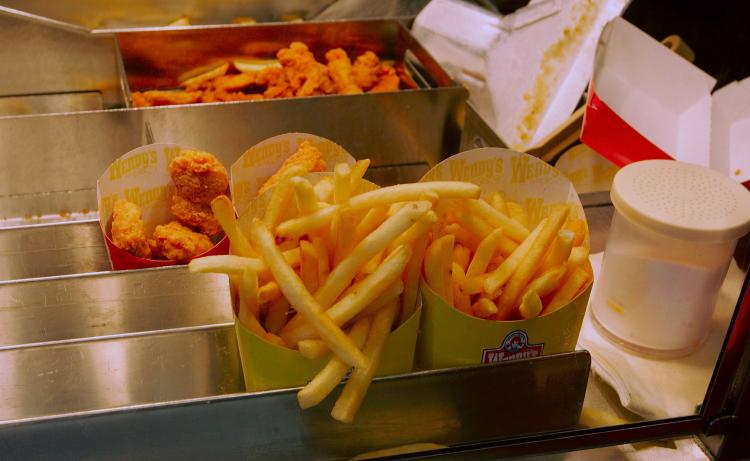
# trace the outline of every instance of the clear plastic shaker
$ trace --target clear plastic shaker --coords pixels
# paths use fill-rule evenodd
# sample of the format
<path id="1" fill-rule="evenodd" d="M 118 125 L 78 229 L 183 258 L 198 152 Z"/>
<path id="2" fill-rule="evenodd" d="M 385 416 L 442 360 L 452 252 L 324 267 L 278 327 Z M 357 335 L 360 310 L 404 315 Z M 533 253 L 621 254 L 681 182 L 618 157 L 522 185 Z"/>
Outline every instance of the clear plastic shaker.
<path id="1" fill-rule="evenodd" d="M 670 160 L 649 160 L 631 164 L 620 170 L 614 178 L 611 196 L 615 211 L 607 242 L 598 283 L 591 304 L 594 323 L 604 335 L 618 344 L 643 355 L 666 358 L 686 355 L 698 348 L 708 335 L 719 289 L 726 274 L 737 240 L 750 229 L 750 192 L 724 175 L 704 167 Z"/>

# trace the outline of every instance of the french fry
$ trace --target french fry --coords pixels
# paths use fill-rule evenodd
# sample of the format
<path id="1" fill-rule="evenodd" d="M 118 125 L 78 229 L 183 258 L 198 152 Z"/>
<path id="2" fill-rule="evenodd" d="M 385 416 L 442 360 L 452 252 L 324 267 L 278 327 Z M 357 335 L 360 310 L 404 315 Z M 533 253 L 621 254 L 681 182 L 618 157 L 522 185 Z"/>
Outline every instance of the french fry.
<path id="1" fill-rule="evenodd" d="M 298 392 L 297 397 L 299 404 L 302 409 L 306 409 L 319 404 L 341 381 L 346 374 L 350 367 L 337 357 L 332 357 L 323 369 L 305 386 Z M 366 317 L 359 320 L 352 326 L 349 337 L 358 348 L 362 348 L 370 331 L 371 321 L 371 317 Z"/>
<path id="2" fill-rule="evenodd" d="M 329 177 L 324 177 L 313 186 L 318 202 L 324 202 L 331 203 L 334 191 L 334 187 L 332 179 Z"/>
<path id="3" fill-rule="evenodd" d="M 249 324 L 248 316 L 251 316 L 258 320 L 259 316 L 258 289 L 258 274 L 250 268 L 246 268 L 243 273 L 239 291 L 239 298 L 240 302 L 239 317 L 240 322 L 245 325 Z"/>
<path id="4" fill-rule="evenodd" d="M 542 311 L 543 307 L 541 299 L 538 293 L 534 291 L 528 291 L 522 296 L 519 308 L 520 315 L 524 319 L 530 319 L 538 316 Z"/>
<path id="5" fill-rule="evenodd" d="M 542 273 L 567 261 L 570 255 L 575 234 L 571 231 L 563 229 L 558 234 L 545 256 L 537 273 Z"/>
<path id="6" fill-rule="evenodd" d="M 459 243 L 454 244 L 453 262 L 458 264 L 465 272 L 468 268 L 471 258 L 471 250 L 467 247 Z M 456 241 L 458 242 L 458 238 Z"/>
<path id="7" fill-rule="evenodd" d="M 462 288 L 462 292 L 466 294 L 471 295 L 479 294 L 483 292 L 484 286 L 489 275 L 487 274 L 481 274 L 471 277 L 467 277 Z"/>
<path id="8" fill-rule="evenodd" d="M 444 233 L 454 235 L 456 242 L 462 246 L 471 250 L 471 251 L 475 251 L 478 246 L 481 239 L 474 234 L 465 229 L 459 223 L 452 223 L 444 226 Z"/>
<path id="9" fill-rule="evenodd" d="M 455 286 L 461 287 L 465 284 L 466 280 L 466 274 L 459 264 L 453 262 L 451 266 L 451 283 Z"/>
<path id="10" fill-rule="evenodd" d="M 343 204 L 347 202 L 351 195 L 351 177 L 350 175 L 351 171 L 349 165 L 345 163 L 337 163 L 334 168 L 334 203 L 339 204 Z"/>
<path id="11" fill-rule="evenodd" d="M 413 250 L 412 255 L 408 262 L 403 274 L 404 286 L 404 290 L 401 299 L 401 308 L 399 324 L 403 323 L 411 317 L 415 311 L 419 292 L 419 282 L 421 277 L 423 260 L 429 240 L 429 235 L 426 232 L 415 239 L 412 246 Z"/>
<path id="12" fill-rule="evenodd" d="M 488 318 L 496 314 L 498 311 L 497 307 L 493 301 L 484 297 L 480 297 L 471 307 L 471 311 L 479 318 Z"/>
<path id="13" fill-rule="evenodd" d="M 352 196 L 361 193 L 361 188 L 362 180 L 370 164 L 370 159 L 363 159 L 361 160 L 357 160 L 351 168 L 350 179 L 351 177 L 351 184 L 350 188 Z"/>
<path id="14" fill-rule="evenodd" d="M 543 310 L 542 315 L 546 315 L 556 311 L 570 302 L 588 282 L 592 276 L 587 271 L 580 267 L 576 267 L 572 274 L 564 282 Z"/>
<path id="15" fill-rule="evenodd" d="M 372 232 L 375 229 L 383 223 L 388 216 L 388 207 L 377 207 L 369 210 L 358 224 L 354 233 L 355 237 L 354 238 L 355 243 L 357 243 Z"/>
<path id="16" fill-rule="evenodd" d="M 385 250 L 381 250 L 372 258 L 366 263 L 355 278 L 356 281 L 358 276 L 361 280 L 365 278 L 376 270 L 383 258 L 385 254 Z"/>
<path id="17" fill-rule="evenodd" d="M 272 333 L 268 332 L 266 332 L 263 336 L 266 341 L 281 347 L 288 348 L 288 345 L 278 336 Z"/>
<path id="18" fill-rule="evenodd" d="M 469 315 L 472 315 L 471 302 L 470 296 L 462 292 L 454 286 L 454 302 L 456 309 Z"/>
<path id="19" fill-rule="evenodd" d="M 272 280 L 261 286 L 258 290 L 258 300 L 259 304 L 264 304 L 275 300 L 281 297 L 281 291 L 277 283 Z"/>
<path id="20" fill-rule="evenodd" d="M 453 249 L 455 239 L 453 235 L 448 234 L 432 242 L 428 247 L 425 253 L 424 260 L 424 269 L 425 279 L 428 285 L 450 305 L 453 305 L 453 294 L 450 283 L 451 279 L 451 272 Z"/>
<path id="21" fill-rule="evenodd" d="M 380 364 L 385 344 L 390 334 L 398 308 L 398 302 L 394 301 L 382 309 L 375 315 L 366 340 L 363 350 L 369 361 L 369 365 L 365 367 L 355 367 L 344 387 L 331 412 L 333 418 L 342 422 L 352 422 L 359 409 L 371 382 Z"/>
<path id="22" fill-rule="evenodd" d="M 347 212 L 387 205 L 397 202 L 422 201 L 420 199 L 433 193 L 441 197 L 461 197 L 474 198 L 479 196 L 479 186 L 469 183 L 449 181 L 434 182 L 407 184 L 386 187 L 363 193 L 351 198 L 346 205 Z M 283 222 L 276 229 L 276 235 L 290 237 L 299 237 L 309 232 L 327 225 L 339 211 L 340 205 L 332 205 L 321 209 L 309 215 Z"/>
<path id="23" fill-rule="evenodd" d="M 400 277 L 411 255 L 411 249 L 405 246 L 401 246 L 385 259 L 374 273 L 365 279 L 351 292 L 339 300 L 325 312 L 325 316 L 336 326 L 341 326 L 353 318 L 376 300 L 396 281 L 400 281 Z M 293 318 L 281 332 L 280 336 L 289 344 L 295 344 L 304 339 L 314 338 L 319 332 L 303 318 Z M 292 304 L 295 308 L 297 304 Z"/>
<path id="24" fill-rule="evenodd" d="M 284 172 L 276 186 L 274 188 L 270 199 L 263 215 L 263 221 L 268 227 L 272 229 L 280 222 L 282 214 L 285 212 L 291 201 L 292 193 L 292 186 L 289 180 L 295 176 L 305 175 L 306 171 L 302 165 L 293 165 Z"/>
<path id="25" fill-rule="evenodd" d="M 316 235 L 309 236 L 315 250 L 318 266 L 318 276 L 319 284 L 325 283 L 330 271 L 330 264 L 327 247 L 322 236 Z"/>
<path id="26" fill-rule="evenodd" d="M 267 310 L 264 322 L 265 329 L 270 333 L 277 335 L 287 322 L 287 317 L 290 305 L 286 298 L 280 296 L 271 302 Z"/>
<path id="27" fill-rule="evenodd" d="M 469 211 L 454 201 L 451 201 L 451 208 L 452 214 L 455 218 L 457 223 L 462 227 L 476 236 L 480 241 L 492 232 L 493 228 L 483 220 L 469 212 Z"/>
<path id="28" fill-rule="evenodd" d="M 402 280 L 398 280 L 393 283 L 380 294 L 376 300 L 363 309 L 360 313 L 355 316 L 355 320 L 359 318 L 377 313 L 381 309 L 395 298 L 400 298 L 404 291 L 404 284 Z"/>
<path id="29" fill-rule="evenodd" d="M 472 183 L 453 181 L 437 181 L 431 182 L 404 184 L 390 186 L 363 193 L 351 198 L 347 206 L 349 210 L 367 209 L 379 206 L 388 205 L 392 203 L 422 200 L 432 192 L 441 198 L 478 198 L 481 189 Z"/>
<path id="30" fill-rule="evenodd" d="M 290 303 L 315 329 L 331 350 L 346 363 L 353 366 L 366 367 L 369 362 L 367 358 L 340 329 L 325 315 L 321 313 L 320 305 L 305 288 L 302 282 L 285 260 L 280 251 L 276 248 L 274 238 L 270 231 L 261 221 L 256 218 L 252 222 L 250 228 L 250 234 L 254 241 L 258 243 L 260 253 L 268 265 L 275 279 L 284 295 Z"/>
<path id="31" fill-rule="evenodd" d="M 298 342 L 298 349 L 301 355 L 306 358 L 310 360 L 314 360 L 322 357 L 329 353 L 330 349 L 326 346 L 325 342 L 320 339 L 306 339 Z"/>
<path id="32" fill-rule="evenodd" d="M 562 229 L 573 231 L 575 235 L 573 242 L 573 246 L 581 246 L 585 240 L 585 237 L 587 232 L 587 228 L 585 220 L 571 217 Z"/>
<path id="33" fill-rule="evenodd" d="M 508 212 L 508 216 L 528 229 L 530 227 L 529 224 L 527 214 L 525 208 L 517 202 L 510 201 L 506 201 L 506 205 Z"/>
<path id="34" fill-rule="evenodd" d="M 493 207 L 504 215 L 508 216 L 508 212 L 507 208 L 506 203 L 502 195 L 498 192 L 493 192 L 490 197 L 490 203 Z"/>
<path id="35" fill-rule="evenodd" d="M 576 246 L 572 248 L 570 255 L 568 259 L 568 263 L 569 271 L 571 267 L 572 268 L 584 266 L 584 264 L 588 261 L 589 253 L 588 248 L 581 246 Z"/>
<path id="36" fill-rule="evenodd" d="M 360 269 L 376 254 L 383 249 L 397 236 L 406 230 L 431 208 L 431 203 L 426 201 L 410 203 L 388 219 L 375 230 L 361 241 L 344 260 L 331 271 L 327 280 L 315 294 L 316 299 L 321 306 L 330 306 L 349 284 Z"/>
<path id="37" fill-rule="evenodd" d="M 565 263 L 557 267 L 549 269 L 530 282 L 523 291 L 522 298 L 532 291 L 536 293 L 540 297 L 546 296 L 558 288 L 566 273 L 566 268 L 567 264 Z"/>
<path id="38" fill-rule="evenodd" d="M 434 211 L 430 210 L 415 223 L 404 232 L 393 240 L 388 246 L 386 251 L 390 253 L 397 247 L 401 245 L 410 245 L 420 236 L 427 233 L 438 219 Z"/>
<path id="39" fill-rule="evenodd" d="M 501 228 L 496 228 L 481 241 L 476 250 L 466 272 L 466 277 L 473 277 L 485 273 L 485 272 L 490 261 L 493 257 L 497 248 L 500 238 L 503 234 L 504 230 Z"/>
<path id="40" fill-rule="evenodd" d="M 349 255 L 356 243 L 354 241 L 354 234 L 357 223 L 355 220 L 355 214 L 344 212 L 340 214 L 340 223 L 337 232 L 336 246 L 334 250 L 334 266 L 338 265 L 341 261 Z"/>
<path id="41" fill-rule="evenodd" d="M 300 242 L 301 257 L 300 272 L 300 276 L 306 288 L 309 292 L 314 293 L 319 288 L 318 271 L 317 253 L 312 243 L 302 239 Z"/>
<path id="42" fill-rule="evenodd" d="M 499 319 L 506 319 L 517 305 L 522 291 L 533 275 L 536 271 L 545 253 L 555 237 L 564 223 L 570 210 L 569 206 L 564 206 L 553 210 L 541 231 L 524 258 L 520 263 L 507 283 L 497 304 L 498 312 L 496 315 Z"/>
<path id="43" fill-rule="evenodd" d="M 313 213 L 318 210 L 318 201 L 312 184 L 307 179 L 297 176 L 289 179 L 292 186 L 297 206 L 300 216 L 304 216 Z"/>
<path id="44" fill-rule="evenodd" d="M 504 262 L 505 258 L 502 254 L 497 253 L 491 260 L 487 267 L 486 271 L 489 273 L 493 272 L 498 267 Z"/>
<path id="45" fill-rule="evenodd" d="M 283 237 L 297 238 L 326 226 L 330 225 L 332 219 L 339 213 L 340 205 L 331 205 L 319 209 L 315 212 L 298 218 L 288 220 L 281 223 L 276 227 L 275 231 L 276 235 Z"/>
<path id="46" fill-rule="evenodd" d="M 235 217 L 235 210 L 229 198 L 225 195 L 220 195 L 212 200 L 211 204 L 211 208 L 215 216 L 225 233 L 229 238 L 233 249 L 238 255 L 248 257 L 253 257 L 257 256 L 257 252 L 252 247 L 248 240 L 240 230 Z"/>
<path id="47" fill-rule="evenodd" d="M 284 239 L 279 243 L 277 245 L 278 249 L 283 252 L 294 250 L 294 249 L 299 247 L 299 239 L 295 238 L 287 238 L 289 239 Z"/>
<path id="48" fill-rule="evenodd" d="M 496 291 L 509 280 L 520 264 L 530 249 L 539 234 L 547 223 L 547 219 L 543 219 L 537 226 L 513 253 L 503 261 L 497 269 L 488 275 L 484 283 L 484 293 L 492 293 Z"/>
<path id="49" fill-rule="evenodd" d="M 214 255 L 194 259 L 189 262 L 188 267 L 190 272 L 199 273 L 223 273 L 231 275 L 241 275 L 245 269 L 251 269 L 257 272 L 265 271 L 267 268 L 264 262 L 257 258 L 246 257 L 231 255 Z"/>
<path id="50" fill-rule="evenodd" d="M 483 200 L 477 199 L 465 201 L 468 211 L 484 220 L 494 227 L 503 229 L 504 235 L 517 242 L 522 242 L 528 236 L 529 232 L 524 226 L 517 221 L 508 217 Z"/>

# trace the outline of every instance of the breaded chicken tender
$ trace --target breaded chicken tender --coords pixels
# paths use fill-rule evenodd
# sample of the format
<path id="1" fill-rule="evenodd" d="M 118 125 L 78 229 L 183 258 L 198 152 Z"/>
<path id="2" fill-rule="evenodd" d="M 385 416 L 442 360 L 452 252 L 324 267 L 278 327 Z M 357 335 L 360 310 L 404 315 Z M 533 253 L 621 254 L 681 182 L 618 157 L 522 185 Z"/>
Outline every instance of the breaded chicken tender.
<path id="1" fill-rule="evenodd" d="M 283 48 L 277 52 L 277 57 L 282 67 L 283 75 L 289 91 L 295 96 L 309 96 L 323 94 L 329 94 L 334 92 L 334 86 L 331 80 L 327 66 L 318 62 L 305 44 L 301 42 L 292 42 L 288 48 Z"/>
<path id="2" fill-rule="evenodd" d="M 191 259 L 207 251 L 212 248 L 213 244 L 209 238 L 205 235 L 195 232 L 176 221 L 173 221 L 165 225 L 159 225 L 154 229 L 153 238 L 153 243 L 156 254 L 166 259 L 177 261 L 179 263 L 186 263 Z"/>
<path id="3" fill-rule="evenodd" d="M 380 61 L 377 55 L 371 51 L 366 51 L 366 52 L 357 57 L 352 67 L 352 77 L 355 84 L 363 90 L 369 90 L 378 80 L 378 74 L 380 70 Z"/>
<path id="4" fill-rule="evenodd" d="M 211 154 L 207 152 L 191 151 L 186 151 L 171 161 L 169 165 L 169 172 L 176 187 L 176 194 L 189 201 L 200 204 L 210 205 L 211 200 L 217 196 L 225 193 L 228 187 L 228 177 L 226 168 Z"/>
<path id="5" fill-rule="evenodd" d="M 112 217 L 111 228 L 111 234 L 113 243 L 118 247 L 136 256 L 143 258 L 151 258 L 151 251 L 146 236 L 140 208 L 135 204 L 126 200 L 120 199 L 114 202 Z"/>
<path id="6" fill-rule="evenodd" d="M 352 74 L 352 65 L 348 56 L 344 50 L 340 48 L 336 48 L 328 51 L 325 55 L 328 65 L 328 70 L 339 94 L 357 94 L 363 92 L 361 88 L 355 84 Z"/>
<path id="7" fill-rule="evenodd" d="M 189 104 L 199 102 L 201 98 L 201 91 L 172 91 L 150 90 L 152 91 L 139 92 L 137 91 L 132 93 L 132 102 L 134 107 L 144 107 L 153 106 L 172 105 Z"/>
<path id="8" fill-rule="evenodd" d="M 327 166 L 319 150 L 309 141 L 303 141 L 299 146 L 297 152 L 285 160 L 279 170 L 265 182 L 258 192 L 258 196 L 262 195 L 266 190 L 275 185 L 282 176 L 286 170 L 295 165 L 302 165 L 308 173 L 315 172 L 325 171 Z"/>
<path id="9" fill-rule="evenodd" d="M 215 217 L 210 206 L 211 205 L 197 204 L 183 198 L 178 195 L 172 195 L 172 201 L 171 212 L 177 219 L 182 224 L 200 232 L 210 237 L 218 235 L 222 233 L 222 229 L 218 221 Z"/>
<path id="10" fill-rule="evenodd" d="M 397 74 L 394 68 L 389 66 L 384 65 L 380 67 L 379 80 L 369 91 L 373 93 L 384 92 L 398 91 L 401 79 Z"/>

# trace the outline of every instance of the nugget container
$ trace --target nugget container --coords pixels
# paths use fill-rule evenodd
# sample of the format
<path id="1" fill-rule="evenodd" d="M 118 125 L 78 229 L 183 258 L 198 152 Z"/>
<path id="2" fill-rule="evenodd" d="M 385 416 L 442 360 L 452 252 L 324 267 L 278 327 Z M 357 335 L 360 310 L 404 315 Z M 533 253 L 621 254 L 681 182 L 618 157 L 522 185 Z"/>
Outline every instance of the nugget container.
<path id="1" fill-rule="evenodd" d="M 718 294 L 738 239 L 750 229 L 750 192 L 724 175 L 704 167 L 670 160 L 647 160 L 628 165 L 615 176 L 610 196 L 616 209 L 611 225 L 601 269 L 601 276 L 592 300 L 593 322 L 608 338 L 630 350 L 649 356 L 674 357 L 688 354 L 700 346 L 710 332 L 712 316 Z"/>
<path id="2" fill-rule="evenodd" d="M 550 314 L 528 320 L 500 321 L 481 319 L 463 313 L 451 306 L 431 289 L 423 280 L 421 284 L 423 300 L 421 330 L 417 348 L 417 366 L 426 369 L 445 368 L 464 365 L 496 363 L 572 351 L 576 344 L 591 290 L 591 282 L 567 305 Z M 534 226 L 549 213 L 553 205 L 567 203 L 571 206 L 571 215 L 583 219 L 585 215 L 576 191 L 565 176 L 547 163 L 530 155 L 500 148 L 481 148 L 462 152 L 439 163 L 423 177 L 421 181 L 451 180 L 472 182 L 480 186 L 482 191 L 481 198 L 488 198 L 494 192 L 502 192 L 506 199 L 518 202 L 526 208 L 530 227 Z M 583 245 L 589 246 L 588 231 Z"/>
<path id="3" fill-rule="evenodd" d="M 97 202 L 99 206 L 100 226 L 105 242 L 110 262 L 113 270 L 121 270 L 158 267 L 176 265 L 177 261 L 140 258 L 115 246 L 111 238 L 111 219 L 114 202 L 119 199 L 126 199 L 141 207 L 146 236 L 151 236 L 156 225 L 165 224 L 175 219 L 170 210 L 172 196 L 174 192 L 174 185 L 168 171 L 169 162 L 184 151 L 197 149 L 177 144 L 159 143 L 141 146 L 123 155 L 113 162 L 99 178 L 97 182 Z M 229 240 L 224 236 L 211 249 L 195 257 L 211 255 L 227 254 L 229 247 Z"/>

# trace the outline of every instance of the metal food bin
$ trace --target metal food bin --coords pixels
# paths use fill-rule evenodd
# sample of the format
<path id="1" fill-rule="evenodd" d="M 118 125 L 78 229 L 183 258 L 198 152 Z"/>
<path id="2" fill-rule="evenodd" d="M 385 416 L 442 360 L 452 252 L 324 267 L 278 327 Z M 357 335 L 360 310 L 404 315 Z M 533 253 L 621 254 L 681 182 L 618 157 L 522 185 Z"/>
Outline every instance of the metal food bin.
<path id="1" fill-rule="evenodd" d="M 0 366 L 0 443 L 5 457 L 78 459 L 98 457 L 150 459 L 214 457 L 220 459 L 340 459 L 368 451 L 416 442 L 430 442 L 453 446 L 576 427 L 586 387 L 590 360 L 586 351 L 491 366 L 417 372 L 375 380 L 355 424 L 343 425 L 329 418 L 330 401 L 306 412 L 298 409 L 294 389 L 245 394 L 233 325 L 228 285 L 224 275 L 189 274 L 185 266 L 111 273 L 96 213 L 96 178 L 116 157 L 144 143 L 174 141 L 211 151 L 227 166 L 254 143 L 277 134 L 296 131 L 313 133 L 336 141 L 358 157 L 373 160 L 368 179 L 384 185 L 417 180 L 436 161 L 459 150 L 466 91 L 454 83 L 399 22 L 378 20 L 368 21 L 197 28 L 174 30 L 120 32 L 109 38 L 113 55 L 101 54 L 115 64 L 122 105 L 127 105 L 130 78 L 171 43 L 180 42 L 196 51 L 187 57 L 198 62 L 247 44 L 254 49 L 276 49 L 298 38 L 315 50 L 341 46 L 349 52 L 372 49 L 382 57 L 404 61 L 420 88 L 392 93 L 318 97 L 136 109 L 129 108 L 0 117 Z M 104 94 L 85 85 L 74 91 Z M 168 75 L 177 68 L 161 69 Z"/>

